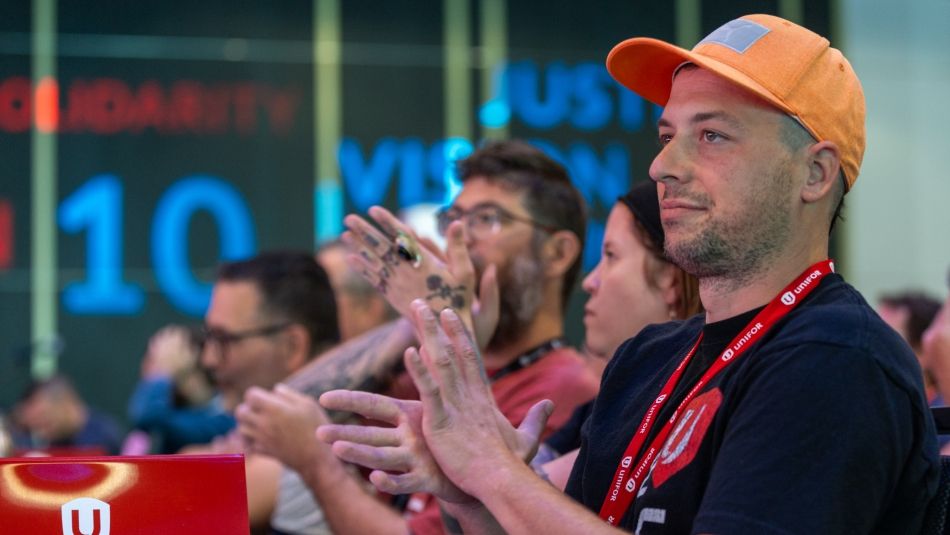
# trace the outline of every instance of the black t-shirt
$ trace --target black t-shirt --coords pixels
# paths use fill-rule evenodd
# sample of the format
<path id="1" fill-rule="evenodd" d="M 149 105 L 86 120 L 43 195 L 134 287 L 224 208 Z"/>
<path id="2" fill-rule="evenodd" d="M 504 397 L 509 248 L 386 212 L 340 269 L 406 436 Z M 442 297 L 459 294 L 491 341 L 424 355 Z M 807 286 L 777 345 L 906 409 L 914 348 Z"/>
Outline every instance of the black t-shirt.
<path id="1" fill-rule="evenodd" d="M 671 396 L 671 401 L 667 403 L 659 413 L 657 422 L 666 420 L 687 394 L 692 385 L 696 383 L 712 362 L 726 346 L 761 309 L 761 307 L 732 318 L 703 327 L 704 336 L 696 354 L 684 371 L 683 376 Z M 591 413 L 593 406 L 593 400 L 576 408 L 570 420 L 545 440 L 545 444 L 561 455 L 567 454 L 581 446 L 582 427 Z M 661 427 L 655 426 L 644 446 L 649 444 Z M 686 355 L 671 355 L 672 359 L 682 358 Z"/>
<path id="2" fill-rule="evenodd" d="M 807 299 L 780 321 L 753 346 L 705 386 L 680 416 L 634 503 L 619 525 L 638 533 L 917 533 L 939 477 L 935 430 L 924 398 L 920 369 L 908 346 L 876 316 L 858 292 L 836 275 L 829 275 Z M 666 407 L 674 407 L 685 394 L 682 384 L 693 384 L 719 352 L 747 323 L 753 313 L 705 326 L 702 317 L 648 328 L 623 344 L 605 372 L 601 390 L 583 431 L 582 447 L 565 491 L 595 512 L 599 511 L 624 451 L 645 412 L 682 358 L 704 329 L 704 342 Z"/>
<path id="3" fill-rule="evenodd" d="M 581 430 L 583 425 L 586 421 L 593 407 L 593 399 L 575 409 L 571 417 L 565 425 L 558 429 L 544 441 L 546 445 L 561 455 L 566 454 L 580 447 L 581 443 Z"/>

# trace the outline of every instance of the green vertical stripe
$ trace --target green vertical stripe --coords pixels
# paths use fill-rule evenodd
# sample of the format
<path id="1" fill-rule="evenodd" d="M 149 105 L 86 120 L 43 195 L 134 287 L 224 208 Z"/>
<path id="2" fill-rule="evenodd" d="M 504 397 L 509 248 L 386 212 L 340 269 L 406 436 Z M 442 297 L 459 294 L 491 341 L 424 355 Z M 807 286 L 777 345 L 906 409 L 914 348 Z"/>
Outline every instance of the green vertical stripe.
<path id="1" fill-rule="evenodd" d="M 315 189 L 315 220 L 315 237 L 318 243 L 335 237 L 342 231 L 342 217 L 343 195 L 337 160 L 337 148 L 342 135 L 342 83 L 341 62 L 342 46 L 340 29 L 342 18 L 339 0 L 314 0 L 314 36 L 313 40 L 314 74 Z"/>
<path id="2" fill-rule="evenodd" d="M 702 38 L 701 17 L 701 2 L 698 0 L 676 0 L 675 6 L 676 26 L 675 28 L 676 34 L 675 38 L 678 45 L 687 48 L 691 48 Z"/>
<path id="3" fill-rule="evenodd" d="M 444 137 L 456 137 L 472 139 L 473 131 L 471 118 L 473 102 L 472 96 L 471 42 L 470 0 L 443 0 L 444 12 L 443 40 L 444 74 L 443 84 L 444 92 Z"/>
<path id="4" fill-rule="evenodd" d="M 39 131 L 34 124 L 31 134 L 32 154 L 31 176 L 32 192 L 32 213 L 31 217 L 32 235 L 31 252 L 32 310 L 31 336 L 37 350 L 32 354 L 31 371 L 34 378 L 45 378 L 56 372 L 57 356 L 51 342 L 57 335 L 57 275 L 56 226 L 57 172 L 57 140 L 55 131 L 49 132 Z M 43 79 L 56 80 L 56 0 L 34 0 L 32 22 L 32 47 L 31 68 L 34 87 Z M 38 99 L 33 99 L 34 115 Z"/>
<path id="5" fill-rule="evenodd" d="M 778 9 L 778 15 L 781 17 L 798 24 L 803 24 L 804 20 L 802 0 L 779 0 Z"/>
<path id="6" fill-rule="evenodd" d="M 500 81 L 498 77 L 507 60 L 508 49 L 507 32 L 507 0 L 483 0 L 480 4 L 480 17 L 481 67 L 482 77 L 480 102 L 484 105 L 496 98 L 506 101 L 506 95 L 496 93 L 501 90 Z M 506 139 L 509 135 L 508 122 L 502 126 L 494 128 L 482 126 L 482 136 L 487 139 Z"/>

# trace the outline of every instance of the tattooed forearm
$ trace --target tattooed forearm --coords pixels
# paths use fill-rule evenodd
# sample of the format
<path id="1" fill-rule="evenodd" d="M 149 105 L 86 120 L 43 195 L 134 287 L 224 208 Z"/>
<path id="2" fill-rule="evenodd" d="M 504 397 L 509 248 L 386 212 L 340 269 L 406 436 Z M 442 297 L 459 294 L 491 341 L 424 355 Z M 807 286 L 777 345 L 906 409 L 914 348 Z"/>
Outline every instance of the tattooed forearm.
<path id="1" fill-rule="evenodd" d="M 401 362 L 401 357 L 406 348 L 414 342 L 411 325 L 405 320 L 400 319 L 375 329 L 352 340 L 346 342 L 317 356 L 303 368 L 295 373 L 285 382 L 290 386 L 309 395 L 316 397 L 329 390 L 342 389 L 378 390 L 380 386 L 386 383 L 393 372 Z"/>
<path id="2" fill-rule="evenodd" d="M 459 285 L 453 288 L 449 284 L 445 283 L 441 277 L 437 275 L 431 275 L 426 280 L 428 290 L 432 292 L 425 298 L 429 301 L 436 299 L 441 299 L 449 302 L 454 309 L 463 309 L 466 305 L 465 294 L 465 285 Z"/>

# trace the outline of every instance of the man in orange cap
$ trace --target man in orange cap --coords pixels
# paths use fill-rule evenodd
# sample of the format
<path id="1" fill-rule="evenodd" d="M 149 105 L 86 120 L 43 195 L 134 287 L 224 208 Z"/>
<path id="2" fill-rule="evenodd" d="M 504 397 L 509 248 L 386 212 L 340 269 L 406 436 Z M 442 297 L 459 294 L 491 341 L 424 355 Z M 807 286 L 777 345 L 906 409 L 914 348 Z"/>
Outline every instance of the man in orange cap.
<path id="1" fill-rule="evenodd" d="M 550 407 L 542 403 L 518 431 L 500 421 L 479 377 L 479 358 L 455 313 L 444 310 L 437 319 L 425 306 L 416 308 L 415 322 L 426 335 L 420 351 L 407 351 L 406 363 L 421 392 L 423 448 L 415 447 L 416 456 L 438 464 L 406 475 L 374 474 L 373 481 L 393 492 L 420 486 L 444 489 L 445 507 L 468 529 L 500 528 L 511 533 L 601 533 L 620 528 L 645 533 L 918 533 L 939 480 L 936 438 L 914 353 L 837 273 L 828 255 L 828 237 L 843 198 L 857 179 L 865 145 L 863 92 L 848 61 L 820 35 L 774 16 L 750 15 L 724 24 L 690 51 L 656 40 L 636 37 L 615 46 L 606 63 L 614 79 L 665 109 L 658 123 L 661 148 L 649 171 L 658 186 L 668 256 L 698 279 L 706 316 L 647 328 L 620 347 L 605 373 L 566 492 L 574 502 L 534 476 L 524 462 L 534 433 Z M 327 406 L 359 406 L 335 392 L 324 397 Z"/>

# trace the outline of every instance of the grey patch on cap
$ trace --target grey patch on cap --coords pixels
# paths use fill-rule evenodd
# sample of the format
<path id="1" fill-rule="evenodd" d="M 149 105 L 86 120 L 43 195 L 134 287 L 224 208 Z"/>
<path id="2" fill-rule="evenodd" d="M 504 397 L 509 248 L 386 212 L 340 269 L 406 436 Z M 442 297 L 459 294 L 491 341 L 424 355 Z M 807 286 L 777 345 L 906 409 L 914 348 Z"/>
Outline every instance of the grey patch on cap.
<path id="1" fill-rule="evenodd" d="M 714 31 L 697 44 L 697 46 L 704 44 L 718 44 L 726 47 L 738 53 L 742 54 L 757 41 L 770 32 L 770 29 L 751 21 L 743 19 L 735 19 L 723 25 Z"/>

